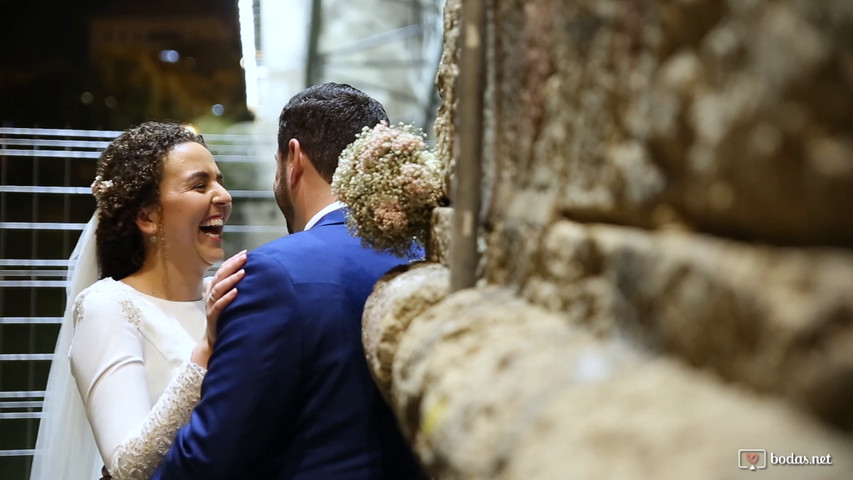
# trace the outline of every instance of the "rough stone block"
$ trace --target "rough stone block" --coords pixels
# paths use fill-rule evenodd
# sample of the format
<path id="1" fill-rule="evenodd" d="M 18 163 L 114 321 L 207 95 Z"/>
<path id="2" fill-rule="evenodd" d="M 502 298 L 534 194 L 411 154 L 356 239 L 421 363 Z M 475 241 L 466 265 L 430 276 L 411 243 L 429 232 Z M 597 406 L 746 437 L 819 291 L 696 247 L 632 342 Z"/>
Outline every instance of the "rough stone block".
<path id="1" fill-rule="evenodd" d="M 455 129 L 454 120 L 456 105 L 456 79 L 459 74 L 458 61 L 460 56 L 458 42 L 462 0 L 446 0 L 443 15 L 443 48 L 436 76 L 436 88 L 441 100 L 434 123 L 434 129 L 436 137 L 435 151 L 437 158 L 447 160 L 447 169 L 445 173 L 445 192 L 451 192 L 451 178 L 454 162 Z"/>
<path id="2" fill-rule="evenodd" d="M 573 323 L 588 325 L 602 336 L 619 333 L 634 338 L 652 349 L 673 353 L 694 365 L 710 368 L 729 379 L 741 382 L 759 391 L 779 393 L 804 405 L 832 423 L 847 428 L 853 427 L 853 419 L 849 407 L 853 399 L 853 255 L 845 251 L 826 249 L 809 250 L 749 245 L 679 232 L 652 233 L 638 229 L 560 221 L 550 226 L 541 240 L 538 262 L 522 288 L 525 298 L 548 309 L 566 313 Z"/>
<path id="3" fill-rule="evenodd" d="M 413 372 L 422 369 L 419 421 L 413 441 L 414 450 L 424 462 L 439 467 L 434 473 L 440 478 L 493 478 L 513 453 L 506 443 L 511 441 L 513 427 L 541 397 L 542 392 L 552 390 L 555 384 L 582 383 L 604 379 L 617 365 L 628 364 L 635 360 L 626 345 L 603 345 L 590 336 L 569 328 L 561 318 L 520 303 L 499 305 L 495 308 L 468 308 L 453 314 L 446 304 L 435 308 L 462 320 L 445 323 L 442 339 L 434 344 L 421 365 L 411 364 Z M 570 428 L 571 422 L 564 422 L 564 427 Z"/>
<path id="4" fill-rule="evenodd" d="M 402 428 L 430 475 L 441 479 L 546 478 L 678 478 L 727 479 L 737 470 L 737 451 L 741 448 L 763 448 L 776 454 L 833 455 L 833 466 L 787 467 L 770 466 L 774 478 L 808 478 L 844 479 L 853 474 L 853 443 L 778 400 L 761 398 L 667 358 L 655 358 L 635 350 L 622 341 L 598 339 L 557 315 L 522 301 L 503 288 L 489 287 L 456 292 L 413 319 L 403 334 L 393 364 L 392 402 Z"/>
<path id="5" fill-rule="evenodd" d="M 442 265 L 431 263 L 416 263 L 405 269 L 392 271 L 379 280 L 366 302 L 362 320 L 362 338 L 368 365 L 381 393 L 389 400 L 391 368 L 400 337 L 407 329 L 412 318 L 423 312 L 440 300 L 447 294 L 449 286 L 449 271 Z"/>
<path id="6" fill-rule="evenodd" d="M 530 406 L 525 416 L 507 428 L 511 433 L 502 453 L 505 460 L 499 473 L 488 478 L 502 479 L 535 478 L 539 479 L 568 478 L 623 479 L 627 478 L 682 479 L 731 479 L 748 473 L 749 462 L 740 460 L 747 470 L 738 471 L 739 449 L 759 449 L 766 450 L 767 469 L 757 471 L 775 479 L 844 479 L 853 476 L 853 446 L 848 439 L 811 421 L 781 402 L 763 399 L 723 385 L 716 380 L 696 373 L 673 362 L 658 360 L 629 366 L 615 372 L 605 381 L 566 386 L 543 392 Z M 830 455 L 834 465 L 773 465 L 769 457 L 771 453 L 777 456 L 794 453 L 809 457 Z"/>
<path id="7" fill-rule="evenodd" d="M 424 390 L 426 362 L 432 354 L 449 336 L 458 335 L 473 328 L 480 322 L 517 322 L 518 308 L 527 308 L 527 303 L 513 296 L 508 290 L 496 288 L 489 288 L 481 290 L 465 290 L 449 295 L 435 307 L 412 319 L 407 330 L 401 335 L 392 366 L 391 404 L 395 407 L 401 428 L 407 437 L 412 438 L 419 427 L 421 419 L 420 402 Z M 479 312 L 503 312 L 493 316 L 483 316 Z M 476 300 L 479 306 L 474 306 L 472 299 Z"/>
<path id="8" fill-rule="evenodd" d="M 427 251 L 427 260 L 436 263 L 449 267 L 450 249 L 452 234 L 452 225 L 453 209 L 448 207 L 438 207 L 433 210 L 430 234 L 430 242 Z"/>
<path id="9" fill-rule="evenodd" d="M 500 217 L 518 192 L 558 192 L 556 205 L 529 205 L 530 210 L 549 208 L 574 220 L 625 224 L 653 228 L 673 225 L 723 236 L 778 244 L 853 246 L 853 83 L 853 37 L 853 10 L 846 1 L 757 0 L 748 2 L 587 0 L 496 1 L 489 22 L 494 31 L 488 91 L 494 92 L 487 109 L 494 118 L 484 138 L 494 139 L 495 165 L 492 211 Z"/>

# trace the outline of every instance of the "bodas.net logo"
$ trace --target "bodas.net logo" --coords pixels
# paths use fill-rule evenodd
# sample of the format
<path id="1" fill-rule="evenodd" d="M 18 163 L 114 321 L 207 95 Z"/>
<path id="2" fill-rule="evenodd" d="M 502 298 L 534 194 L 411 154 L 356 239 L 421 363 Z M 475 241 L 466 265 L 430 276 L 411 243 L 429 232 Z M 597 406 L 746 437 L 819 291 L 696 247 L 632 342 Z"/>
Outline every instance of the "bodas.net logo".
<path id="1" fill-rule="evenodd" d="M 747 469 L 753 471 L 766 468 L 767 464 L 767 457 L 766 450 L 762 449 L 740 449 L 738 452 L 738 467 L 741 469 Z"/>

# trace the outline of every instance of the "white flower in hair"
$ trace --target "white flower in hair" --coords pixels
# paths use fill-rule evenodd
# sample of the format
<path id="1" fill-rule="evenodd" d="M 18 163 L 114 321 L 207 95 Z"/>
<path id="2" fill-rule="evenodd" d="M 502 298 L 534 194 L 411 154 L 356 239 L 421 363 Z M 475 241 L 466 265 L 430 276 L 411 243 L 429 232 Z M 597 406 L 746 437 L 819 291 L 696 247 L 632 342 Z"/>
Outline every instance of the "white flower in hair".
<path id="1" fill-rule="evenodd" d="M 91 189 L 93 194 L 99 201 L 103 195 L 113 186 L 113 180 L 103 180 L 101 176 L 97 175 L 95 179 L 91 185 Z"/>

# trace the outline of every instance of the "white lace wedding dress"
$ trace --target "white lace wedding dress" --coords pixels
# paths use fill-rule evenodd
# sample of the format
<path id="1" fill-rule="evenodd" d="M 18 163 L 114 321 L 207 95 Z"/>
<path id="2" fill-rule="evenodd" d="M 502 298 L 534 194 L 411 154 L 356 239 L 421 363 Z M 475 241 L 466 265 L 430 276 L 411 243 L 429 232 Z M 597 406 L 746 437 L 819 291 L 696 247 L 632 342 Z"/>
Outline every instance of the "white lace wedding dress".
<path id="1" fill-rule="evenodd" d="M 205 309 L 203 300 L 192 302 L 168 301 L 143 294 L 121 282 L 107 278 L 94 283 L 77 297 L 73 306 L 74 329 L 70 349 L 71 369 L 99 450 L 104 463 L 115 480 L 149 478 L 170 446 L 178 429 L 188 421 L 192 409 L 199 400 L 201 384 L 205 370 L 189 361 L 192 350 L 205 331 Z"/>

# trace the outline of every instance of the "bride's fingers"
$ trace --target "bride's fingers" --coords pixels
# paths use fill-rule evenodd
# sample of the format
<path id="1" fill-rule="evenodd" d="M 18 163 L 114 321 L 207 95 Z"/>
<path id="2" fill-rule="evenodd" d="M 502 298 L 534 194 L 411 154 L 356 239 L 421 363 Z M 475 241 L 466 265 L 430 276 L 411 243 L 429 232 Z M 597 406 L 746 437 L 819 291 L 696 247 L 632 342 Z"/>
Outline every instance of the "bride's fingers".
<path id="1" fill-rule="evenodd" d="M 247 254 L 247 250 L 243 250 L 231 256 L 231 257 L 224 262 L 222 266 L 227 266 L 233 272 L 236 268 L 240 268 L 246 262 Z"/>
<path id="2" fill-rule="evenodd" d="M 216 326 L 221 312 L 237 297 L 237 291 L 235 287 L 245 274 L 245 270 L 241 269 L 247 261 L 247 251 L 243 250 L 234 255 L 220 265 L 210 284 L 206 299 L 207 321 L 206 335 L 208 343 L 212 348 L 216 335 Z"/>
<path id="3" fill-rule="evenodd" d="M 247 250 L 243 250 L 231 256 L 225 263 L 236 265 L 234 268 L 240 268 L 246 262 L 247 256 Z"/>
<path id="4" fill-rule="evenodd" d="M 207 315 L 207 327 L 206 331 L 208 342 L 212 348 L 216 338 L 216 326 L 221 312 L 236 298 L 238 291 L 236 288 L 232 288 L 220 298 L 213 303 L 208 310 Z"/>
<path id="5" fill-rule="evenodd" d="M 214 284 L 234 273 L 245 265 L 247 258 L 247 251 L 245 250 L 239 252 L 228 259 L 218 268 L 213 280 Z"/>
<path id="6" fill-rule="evenodd" d="M 208 312 L 208 323 L 215 323 L 221 313 L 233 300 L 237 295 L 237 289 L 235 288 L 230 290 L 220 298 L 215 301 Z"/>
<path id="7" fill-rule="evenodd" d="M 243 250 L 225 261 L 217 270 L 214 276 L 208 285 L 207 290 L 207 301 L 210 302 L 218 298 L 227 290 L 227 288 L 217 287 L 222 281 L 239 270 L 245 265 L 247 258 L 247 251 Z"/>
<path id="8" fill-rule="evenodd" d="M 245 275 L 245 270 L 242 269 L 219 281 L 216 281 L 211 288 L 207 300 L 208 305 L 214 304 L 228 292 L 232 290 L 236 285 Z"/>

